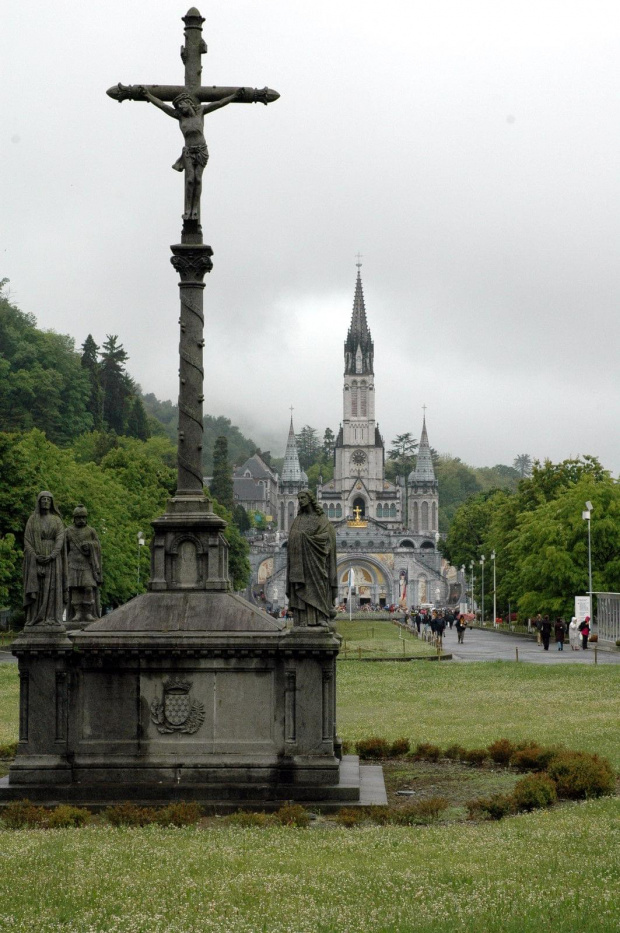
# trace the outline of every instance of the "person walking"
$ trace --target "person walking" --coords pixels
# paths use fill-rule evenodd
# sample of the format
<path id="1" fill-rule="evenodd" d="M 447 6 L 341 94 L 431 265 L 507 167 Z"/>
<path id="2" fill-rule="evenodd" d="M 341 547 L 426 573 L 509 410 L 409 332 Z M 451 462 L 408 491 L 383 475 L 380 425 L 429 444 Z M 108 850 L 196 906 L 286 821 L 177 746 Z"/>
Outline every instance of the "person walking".
<path id="1" fill-rule="evenodd" d="M 541 623 L 540 632 L 544 650 L 547 651 L 549 650 L 549 643 L 551 631 L 551 623 L 549 619 L 548 615 L 545 615 Z"/>
<path id="2" fill-rule="evenodd" d="M 560 617 L 556 618 L 554 629 L 555 636 L 559 651 L 563 651 L 564 643 L 566 632 L 565 623 Z"/>
<path id="3" fill-rule="evenodd" d="M 586 650 L 588 647 L 588 642 L 590 631 L 590 617 L 586 616 L 579 629 L 582 637 L 582 650 Z"/>
<path id="4" fill-rule="evenodd" d="M 464 644 L 464 633 L 466 626 L 466 621 L 462 615 L 459 615 L 456 620 L 457 640 L 459 644 Z"/>
<path id="5" fill-rule="evenodd" d="M 537 633 L 537 644 L 541 646 L 542 642 L 541 629 L 543 620 L 540 612 L 535 619 L 535 626 Z"/>
<path id="6" fill-rule="evenodd" d="M 571 650 L 575 651 L 579 651 L 579 646 L 580 634 L 576 616 L 573 616 L 569 625 L 569 638 Z"/>

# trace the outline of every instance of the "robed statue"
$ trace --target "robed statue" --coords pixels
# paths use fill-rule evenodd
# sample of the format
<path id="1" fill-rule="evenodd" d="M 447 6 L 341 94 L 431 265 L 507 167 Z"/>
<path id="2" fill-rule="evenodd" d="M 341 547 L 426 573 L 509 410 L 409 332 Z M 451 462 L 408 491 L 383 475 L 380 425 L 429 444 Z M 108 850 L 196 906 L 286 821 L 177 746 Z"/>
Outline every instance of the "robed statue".
<path id="1" fill-rule="evenodd" d="M 73 511 L 73 525 L 67 528 L 66 535 L 68 570 L 69 603 L 67 616 L 69 623 L 73 623 L 73 627 L 93 621 L 101 616 L 101 609 L 99 589 L 102 582 L 102 568 L 101 547 L 97 532 L 87 524 L 87 509 L 82 505 L 78 505 Z"/>
<path id="2" fill-rule="evenodd" d="M 286 593 L 296 626 L 308 626 L 327 625 L 336 615 L 334 604 L 338 592 L 336 556 L 336 537 L 334 528 L 310 491 L 304 490 L 298 494 L 299 510 L 290 530 L 287 549 L 287 572 Z"/>
<path id="3" fill-rule="evenodd" d="M 67 600 L 67 565 L 64 523 L 55 505 L 51 492 L 43 491 L 38 494 L 35 510 L 27 521 L 24 538 L 24 604 L 26 619 L 25 626 L 63 627 L 64 606 Z"/>

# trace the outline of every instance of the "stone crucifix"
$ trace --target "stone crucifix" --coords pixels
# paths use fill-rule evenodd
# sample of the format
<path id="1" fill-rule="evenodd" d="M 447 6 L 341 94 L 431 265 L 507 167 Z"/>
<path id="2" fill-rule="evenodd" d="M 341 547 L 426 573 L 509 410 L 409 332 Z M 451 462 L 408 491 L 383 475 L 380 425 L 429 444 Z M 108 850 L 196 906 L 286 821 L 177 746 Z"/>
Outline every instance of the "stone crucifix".
<path id="1" fill-rule="evenodd" d="M 200 219 L 200 203 L 203 172 L 208 160 L 208 152 L 204 135 L 204 116 L 231 103 L 269 103 L 278 99 L 280 94 L 268 88 L 201 86 L 202 66 L 201 57 L 207 50 L 202 34 L 203 17 L 193 6 L 183 18 L 185 43 L 181 48 L 181 58 L 185 67 L 185 85 L 117 85 L 108 89 L 107 94 L 119 102 L 129 100 L 150 102 L 178 122 L 184 141 L 182 153 L 172 167 L 185 174 L 185 193 L 181 243 L 171 246 L 173 256 L 171 261 L 180 276 L 181 309 L 180 322 L 180 363 L 177 496 L 203 497 L 202 445 L 203 429 L 203 369 L 204 327 L 203 304 L 204 275 L 212 269 L 212 248 L 203 243 Z"/>

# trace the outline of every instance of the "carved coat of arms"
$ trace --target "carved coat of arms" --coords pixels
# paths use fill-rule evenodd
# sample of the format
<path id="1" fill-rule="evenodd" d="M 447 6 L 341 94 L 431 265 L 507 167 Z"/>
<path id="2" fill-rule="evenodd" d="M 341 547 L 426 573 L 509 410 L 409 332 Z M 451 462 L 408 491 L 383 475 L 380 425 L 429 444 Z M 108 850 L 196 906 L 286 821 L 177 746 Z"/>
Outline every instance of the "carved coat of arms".
<path id="1" fill-rule="evenodd" d="M 165 681 L 162 700 L 156 699 L 151 703 L 151 718 L 160 733 L 170 733 L 174 732 L 195 733 L 205 719 L 205 711 L 204 704 L 192 698 L 190 692 L 192 686 L 191 682 L 176 680 Z"/>

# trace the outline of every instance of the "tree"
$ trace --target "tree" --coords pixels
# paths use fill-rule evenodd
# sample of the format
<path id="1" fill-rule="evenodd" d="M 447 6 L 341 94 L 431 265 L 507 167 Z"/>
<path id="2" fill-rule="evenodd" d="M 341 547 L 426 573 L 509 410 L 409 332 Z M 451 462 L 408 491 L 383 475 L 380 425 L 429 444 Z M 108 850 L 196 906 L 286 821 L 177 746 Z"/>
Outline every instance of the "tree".
<path id="1" fill-rule="evenodd" d="M 318 439 L 317 430 L 306 424 L 296 436 L 297 447 L 299 459 L 302 470 L 306 471 L 318 458 L 321 452 L 321 444 Z"/>
<path id="2" fill-rule="evenodd" d="M 144 441 L 148 440 L 150 436 L 150 431 L 147 417 L 140 395 L 135 395 L 131 404 L 127 421 L 126 432 L 128 436 Z"/>
<path id="3" fill-rule="evenodd" d="M 413 438 L 409 432 L 397 436 L 392 442 L 392 447 L 388 452 L 388 459 L 394 462 L 397 476 L 402 476 L 406 482 L 409 474 L 412 470 L 414 466 L 416 453 L 418 446 L 418 441 Z"/>
<path id="4" fill-rule="evenodd" d="M 246 510 L 241 504 L 235 504 L 232 514 L 232 520 L 241 533 L 248 531 L 252 526 Z"/>
<path id="5" fill-rule="evenodd" d="M 435 465 L 435 473 L 438 484 L 439 508 L 439 530 L 443 533 L 447 532 L 458 508 L 471 496 L 481 491 L 481 486 L 476 477 L 475 471 L 457 457 L 442 454 Z"/>
<path id="6" fill-rule="evenodd" d="M 249 583 L 251 572 L 249 560 L 249 545 L 234 522 L 231 512 L 214 499 L 212 503 L 213 511 L 228 522 L 224 535 L 229 545 L 228 562 L 229 576 L 234 590 L 239 591 L 245 589 Z"/>
<path id="7" fill-rule="evenodd" d="M 226 436 L 219 436 L 215 442 L 213 454 L 213 475 L 210 487 L 210 492 L 221 505 L 232 512 L 234 499 L 233 492 L 233 485 L 232 472 L 228 458 L 228 444 Z"/>
<path id="8" fill-rule="evenodd" d="M 522 478 L 530 476 L 532 469 L 532 458 L 527 454 L 521 454 L 516 457 L 513 462 L 514 467 Z"/>
<path id="9" fill-rule="evenodd" d="M 93 420 L 93 428 L 98 431 L 102 430 L 103 424 L 102 406 L 103 402 L 103 396 L 100 377 L 99 348 L 91 334 L 88 334 L 86 339 L 82 345 L 81 366 L 87 372 L 90 388 L 90 392 L 87 406 Z"/>
<path id="10" fill-rule="evenodd" d="M 113 430 L 118 434 L 125 434 L 126 423 L 129 412 L 130 400 L 133 395 L 133 384 L 126 371 L 125 365 L 128 355 L 122 345 L 118 343 L 118 335 L 108 335 L 101 351 L 100 380 L 103 397 L 102 410 L 103 419 L 109 429 Z"/>
<path id="11" fill-rule="evenodd" d="M 324 432 L 322 448 L 322 457 L 325 462 L 330 462 L 333 458 L 336 438 L 333 431 L 328 426 Z"/>

